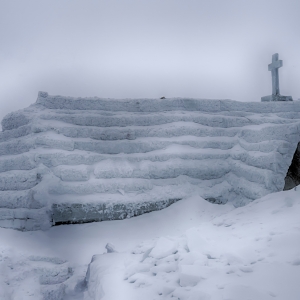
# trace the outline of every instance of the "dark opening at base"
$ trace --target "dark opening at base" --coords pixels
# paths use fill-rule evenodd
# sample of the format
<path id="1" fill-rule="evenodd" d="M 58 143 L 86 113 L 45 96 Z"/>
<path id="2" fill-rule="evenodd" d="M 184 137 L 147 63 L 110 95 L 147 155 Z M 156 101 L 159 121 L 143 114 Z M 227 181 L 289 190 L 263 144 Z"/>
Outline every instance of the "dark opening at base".
<path id="1" fill-rule="evenodd" d="M 283 190 L 289 190 L 300 184 L 300 141 L 298 144 L 295 152 L 290 166 L 288 170 L 287 174 L 285 178 L 285 185 Z"/>

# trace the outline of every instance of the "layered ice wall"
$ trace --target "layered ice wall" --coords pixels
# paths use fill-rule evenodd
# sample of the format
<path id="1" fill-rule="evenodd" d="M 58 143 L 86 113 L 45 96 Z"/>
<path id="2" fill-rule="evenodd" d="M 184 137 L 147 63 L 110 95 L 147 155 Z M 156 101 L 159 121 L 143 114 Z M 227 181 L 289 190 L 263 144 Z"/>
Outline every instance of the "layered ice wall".
<path id="1" fill-rule="evenodd" d="M 185 197 L 195 193 L 210 201 L 218 203 L 231 202 L 236 206 L 240 206 L 269 193 L 282 190 L 285 184 L 285 178 L 300 138 L 300 102 L 256 102 L 246 103 L 227 100 L 185 99 L 127 99 L 71 98 L 59 96 L 51 96 L 44 92 L 40 92 L 36 103 L 27 108 L 7 115 L 2 122 L 3 131 L 0 135 L 0 226 L 24 230 L 46 229 L 55 224 L 88 222 L 127 218 L 147 212 L 163 208 Z"/>

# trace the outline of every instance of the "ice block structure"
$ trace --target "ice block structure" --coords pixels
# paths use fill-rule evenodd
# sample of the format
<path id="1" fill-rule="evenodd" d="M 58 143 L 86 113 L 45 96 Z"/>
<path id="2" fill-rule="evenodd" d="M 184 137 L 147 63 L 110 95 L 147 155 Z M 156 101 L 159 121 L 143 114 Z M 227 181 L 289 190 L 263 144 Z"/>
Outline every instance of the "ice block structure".
<path id="1" fill-rule="evenodd" d="M 22 230 L 46 229 L 53 225 L 122 219 L 165 208 L 171 204 L 195 193 L 214 203 L 232 202 L 236 206 L 241 206 L 267 194 L 284 189 L 286 176 L 300 139 L 300 102 L 240 102 L 229 100 L 215 100 L 182 98 L 162 99 L 127 99 L 75 98 L 49 95 L 40 91 L 36 103 L 26 108 L 9 114 L 3 119 L 0 137 L 0 226 Z M 296 185 L 292 174 L 287 180 L 288 189 Z"/>

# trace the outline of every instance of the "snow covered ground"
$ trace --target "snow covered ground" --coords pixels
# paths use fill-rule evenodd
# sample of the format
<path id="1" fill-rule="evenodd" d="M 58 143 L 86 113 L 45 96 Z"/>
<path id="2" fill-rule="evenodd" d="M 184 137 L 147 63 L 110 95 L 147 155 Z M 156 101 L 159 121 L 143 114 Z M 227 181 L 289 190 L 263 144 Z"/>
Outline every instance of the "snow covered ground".
<path id="1" fill-rule="evenodd" d="M 126 220 L 73 225 L 65 225 L 53 227 L 46 231 L 21 232 L 10 229 L 0 228 L 0 300 L 68 299 L 139 300 L 171 299 L 190 300 L 265 300 L 269 299 L 284 300 L 300 300 L 300 189 L 287 191 L 270 194 L 243 207 L 235 208 L 230 204 L 220 205 L 212 204 L 197 196 L 182 200 L 161 211 L 157 211 Z M 113 244 L 116 251 L 108 254 L 105 247 L 107 243 Z"/>

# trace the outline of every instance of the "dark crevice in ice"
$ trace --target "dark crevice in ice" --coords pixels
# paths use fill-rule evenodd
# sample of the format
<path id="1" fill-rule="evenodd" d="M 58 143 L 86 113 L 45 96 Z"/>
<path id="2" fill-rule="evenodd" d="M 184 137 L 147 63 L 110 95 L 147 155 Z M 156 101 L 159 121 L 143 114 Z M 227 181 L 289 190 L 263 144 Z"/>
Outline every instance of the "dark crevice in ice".
<path id="1" fill-rule="evenodd" d="M 205 200 L 211 203 L 216 204 L 226 204 L 227 202 L 227 200 L 217 198 L 211 197 L 207 198 L 205 198 Z"/>
<path id="2" fill-rule="evenodd" d="M 285 178 L 285 185 L 283 190 L 289 190 L 300 184 L 300 142 L 299 142 L 294 154 L 291 164 L 288 170 L 287 174 Z"/>

